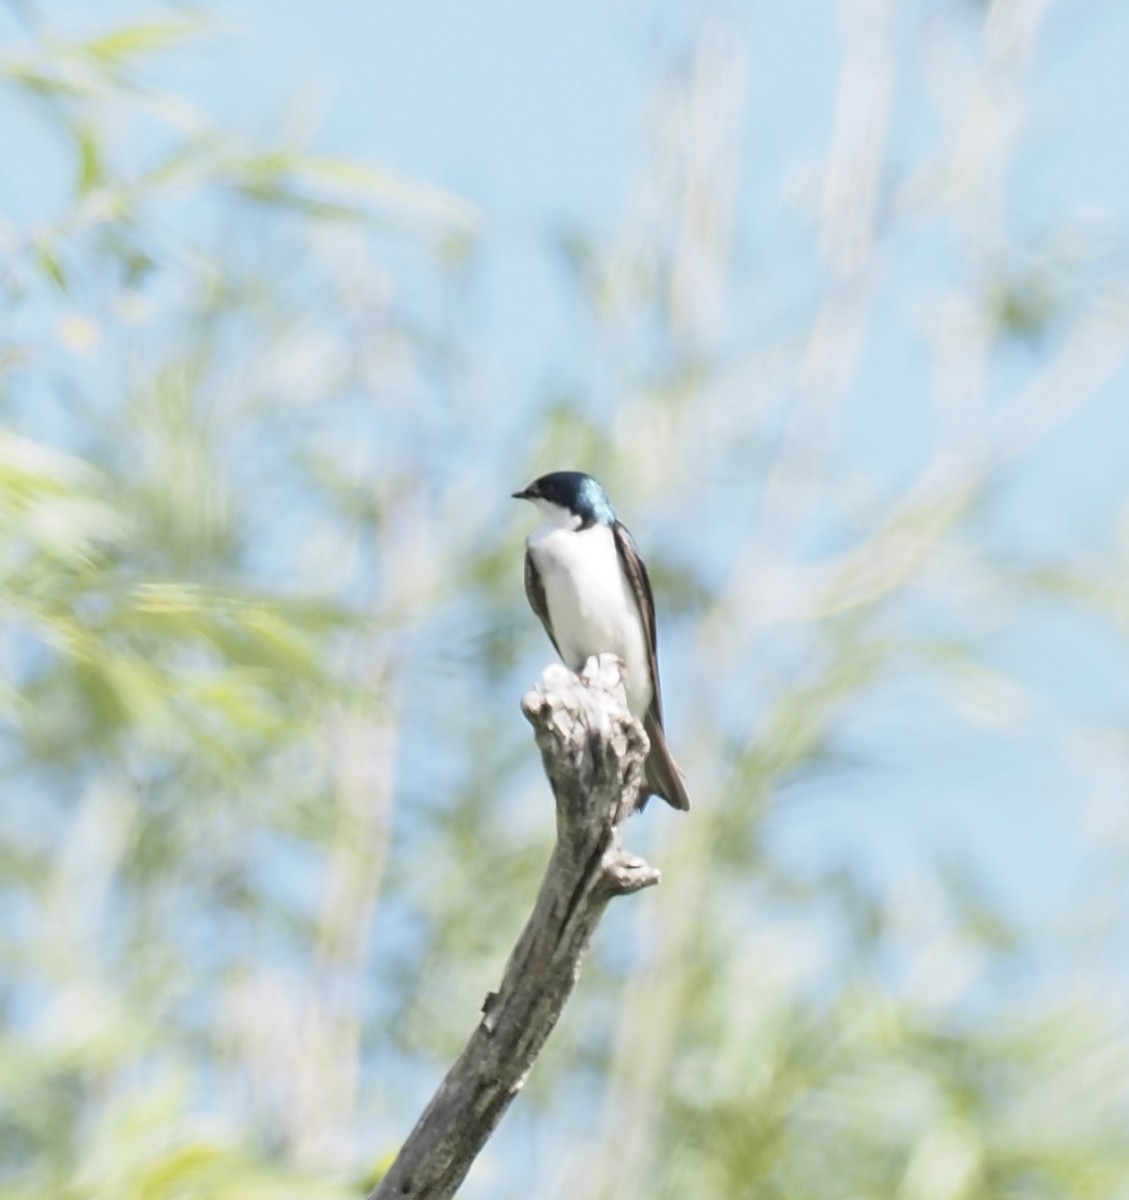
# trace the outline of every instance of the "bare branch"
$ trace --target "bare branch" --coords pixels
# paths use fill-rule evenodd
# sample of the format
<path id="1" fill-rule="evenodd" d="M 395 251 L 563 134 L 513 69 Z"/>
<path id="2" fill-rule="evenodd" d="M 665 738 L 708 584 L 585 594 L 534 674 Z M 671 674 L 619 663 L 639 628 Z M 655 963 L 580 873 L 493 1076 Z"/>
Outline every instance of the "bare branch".
<path id="1" fill-rule="evenodd" d="M 659 883 L 659 871 L 622 848 L 621 828 L 636 807 L 648 746 L 644 731 L 625 709 L 621 665 L 613 655 L 590 660 L 579 677 L 561 666 L 549 667 L 521 704 L 532 726 L 556 800 L 557 841 L 533 911 L 509 959 L 499 990 L 485 998 L 482 1019 L 370 1200 L 441 1200 L 453 1196 L 515 1095 L 557 1021 L 577 979 L 583 954 L 609 899 Z"/>

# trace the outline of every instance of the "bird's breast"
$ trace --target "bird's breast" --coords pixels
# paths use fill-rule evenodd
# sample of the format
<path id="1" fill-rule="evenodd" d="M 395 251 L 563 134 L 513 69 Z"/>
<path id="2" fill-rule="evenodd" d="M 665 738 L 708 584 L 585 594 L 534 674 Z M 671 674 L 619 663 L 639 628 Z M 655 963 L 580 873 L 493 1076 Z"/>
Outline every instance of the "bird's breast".
<path id="1" fill-rule="evenodd" d="M 553 634 L 564 660 L 574 670 L 579 670 L 589 657 L 607 652 L 617 654 L 625 662 L 628 705 L 634 716 L 642 718 L 651 702 L 651 686 L 646 637 L 634 595 L 621 567 L 611 528 L 600 523 L 583 530 L 548 528 L 536 531 L 529 539 L 529 550 L 540 573 Z"/>

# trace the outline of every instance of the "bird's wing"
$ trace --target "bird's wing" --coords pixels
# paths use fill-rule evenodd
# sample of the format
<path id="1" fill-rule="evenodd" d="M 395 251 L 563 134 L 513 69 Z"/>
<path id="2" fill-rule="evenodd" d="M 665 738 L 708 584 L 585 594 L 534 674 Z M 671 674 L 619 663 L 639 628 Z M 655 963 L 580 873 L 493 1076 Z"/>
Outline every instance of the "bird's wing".
<path id="1" fill-rule="evenodd" d="M 620 563 L 630 584 L 643 625 L 647 644 L 648 660 L 653 688 L 653 697 L 647 716 L 653 718 L 660 730 L 663 725 L 661 691 L 657 660 L 657 636 L 653 595 L 646 567 L 638 552 L 631 534 L 621 522 L 617 521 L 611 526 Z"/>
<path id="2" fill-rule="evenodd" d="M 656 721 L 653 705 L 644 723 L 650 744 L 650 752 L 646 761 L 646 787 L 640 797 L 639 809 L 643 809 L 648 793 L 659 795 L 676 809 L 686 811 L 691 807 L 681 772 L 668 749 L 662 726 Z"/>
<path id="3" fill-rule="evenodd" d="M 528 548 L 525 556 L 524 573 L 525 591 L 531 608 L 540 620 L 550 640 L 560 656 L 560 649 L 552 631 L 544 588 L 539 571 Z"/>
<path id="4" fill-rule="evenodd" d="M 681 773 L 667 746 L 663 726 L 661 691 L 657 660 L 657 633 L 653 595 L 647 571 L 629 532 L 623 524 L 616 521 L 613 530 L 618 557 L 631 586 L 645 631 L 654 697 L 643 722 L 651 746 L 646 765 L 646 787 L 641 794 L 639 808 L 643 808 L 649 794 L 659 795 L 674 808 L 685 811 L 690 805 Z"/>

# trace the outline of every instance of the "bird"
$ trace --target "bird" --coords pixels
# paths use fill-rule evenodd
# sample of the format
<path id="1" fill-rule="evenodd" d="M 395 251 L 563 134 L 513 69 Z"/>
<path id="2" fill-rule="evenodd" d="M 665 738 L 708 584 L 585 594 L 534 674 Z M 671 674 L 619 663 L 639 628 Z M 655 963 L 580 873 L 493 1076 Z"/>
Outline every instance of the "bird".
<path id="1" fill-rule="evenodd" d="M 526 596 L 560 657 L 571 670 L 579 672 L 589 658 L 604 653 L 616 654 L 624 664 L 627 709 L 644 727 L 651 745 L 645 767 L 645 785 L 638 807 L 642 809 L 650 795 L 658 795 L 677 810 L 689 810 L 689 801 L 681 773 L 667 746 L 663 722 L 654 601 L 647 569 L 626 526 L 618 519 L 606 491 L 594 477 L 580 471 L 564 470 L 541 475 L 512 498 L 532 502 L 543 522 L 527 539 L 524 572 Z"/>

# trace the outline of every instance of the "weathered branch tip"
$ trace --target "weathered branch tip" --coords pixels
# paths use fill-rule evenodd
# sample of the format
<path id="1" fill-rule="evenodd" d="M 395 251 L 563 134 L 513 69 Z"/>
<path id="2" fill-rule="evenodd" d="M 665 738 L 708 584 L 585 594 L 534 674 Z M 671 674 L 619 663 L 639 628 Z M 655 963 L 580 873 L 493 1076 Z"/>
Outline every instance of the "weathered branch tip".
<path id="1" fill-rule="evenodd" d="M 578 676 L 562 666 L 550 666 L 521 702 L 531 724 L 556 801 L 557 839 L 535 906 L 509 959 L 497 991 L 488 994 L 477 1027 L 370 1200 L 450 1200 L 516 1094 L 557 1021 L 577 979 L 583 955 L 609 899 L 658 884 L 660 872 L 622 847 L 621 830 L 637 804 L 649 746 L 647 736 L 625 707 L 622 663 L 612 654 L 589 660 Z"/>

